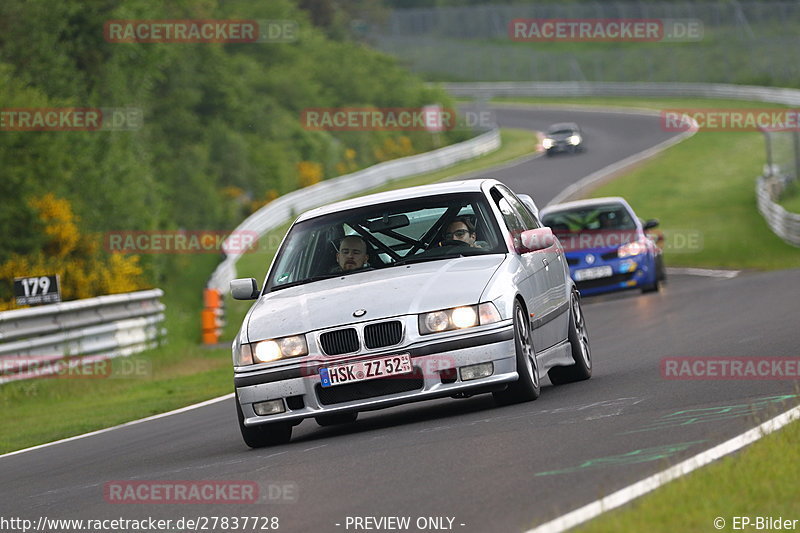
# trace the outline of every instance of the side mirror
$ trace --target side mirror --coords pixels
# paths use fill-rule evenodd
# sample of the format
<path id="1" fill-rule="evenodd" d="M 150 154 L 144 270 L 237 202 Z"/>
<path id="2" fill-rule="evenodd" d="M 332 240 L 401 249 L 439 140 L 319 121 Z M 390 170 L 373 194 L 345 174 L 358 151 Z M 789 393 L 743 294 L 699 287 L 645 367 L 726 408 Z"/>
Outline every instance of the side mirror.
<path id="1" fill-rule="evenodd" d="M 657 219 L 650 219 L 643 223 L 643 229 L 645 230 L 657 227 L 659 224 L 659 220 Z"/>
<path id="2" fill-rule="evenodd" d="M 237 300 L 250 300 L 257 299 L 260 292 L 258 288 L 257 281 L 253 278 L 241 278 L 230 281 L 230 288 L 232 297 Z"/>
<path id="3" fill-rule="evenodd" d="M 544 227 L 535 229 L 523 231 L 520 235 L 520 240 L 522 248 L 519 253 L 526 253 L 533 252 L 549 248 L 555 244 L 556 239 L 552 232 L 551 228 L 547 227 Z"/>

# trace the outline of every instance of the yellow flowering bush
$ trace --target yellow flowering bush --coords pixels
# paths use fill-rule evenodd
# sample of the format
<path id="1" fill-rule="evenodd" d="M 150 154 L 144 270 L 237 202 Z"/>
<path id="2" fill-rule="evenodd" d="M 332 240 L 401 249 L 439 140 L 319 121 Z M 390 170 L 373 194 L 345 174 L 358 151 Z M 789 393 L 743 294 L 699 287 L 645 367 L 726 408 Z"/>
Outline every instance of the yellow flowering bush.
<path id="1" fill-rule="evenodd" d="M 29 204 L 36 210 L 43 225 L 46 241 L 44 248 L 24 255 L 14 254 L 0 266 L 0 280 L 8 281 L 6 290 L 0 287 L 0 310 L 16 308 L 10 281 L 17 277 L 39 276 L 55 274 L 59 275 L 63 300 L 86 298 L 102 295 L 134 291 L 147 288 L 148 284 L 143 276 L 144 272 L 137 255 L 103 254 L 100 246 L 101 238 L 99 234 L 81 234 L 77 225 L 78 219 L 73 213 L 70 203 L 65 199 L 60 199 L 49 193 L 41 197 L 30 200 Z"/>
<path id="2" fill-rule="evenodd" d="M 309 161 L 302 161 L 297 164 L 298 180 L 300 187 L 306 187 L 318 183 L 322 180 L 323 174 L 322 166 L 321 164 Z"/>

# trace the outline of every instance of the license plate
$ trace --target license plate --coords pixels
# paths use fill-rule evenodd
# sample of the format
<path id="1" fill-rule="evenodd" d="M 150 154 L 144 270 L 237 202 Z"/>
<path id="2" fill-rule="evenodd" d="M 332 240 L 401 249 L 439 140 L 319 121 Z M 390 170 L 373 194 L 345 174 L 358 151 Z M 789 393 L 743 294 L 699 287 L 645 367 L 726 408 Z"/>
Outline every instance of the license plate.
<path id="1" fill-rule="evenodd" d="M 412 372 L 412 367 L 410 354 L 400 354 L 323 368 L 319 372 L 322 387 L 327 387 L 379 378 L 388 376 L 404 374 Z"/>
<path id="2" fill-rule="evenodd" d="M 595 279 L 613 276 L 612 266 L 603 266 L 584 269 L 575 271 L 574 276 L 576 281 L 579 281 Z"/>

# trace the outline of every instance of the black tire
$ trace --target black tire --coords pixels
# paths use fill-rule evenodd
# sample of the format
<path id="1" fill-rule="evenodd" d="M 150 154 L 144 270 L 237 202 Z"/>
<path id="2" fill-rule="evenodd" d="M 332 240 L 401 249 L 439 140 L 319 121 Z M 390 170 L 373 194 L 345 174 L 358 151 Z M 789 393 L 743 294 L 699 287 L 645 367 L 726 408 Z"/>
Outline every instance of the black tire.
<path id="1" fill-rule="evenodd" d="M 657 292 L 660 290 L 660 283 L 657 279 L 654 283 L 647 286 L 641 288 L 641 292 L 642 294 L 646 294 L 650 293 Z"/>
<path id="2" fill-rule="evenodd" d="M 658 255 L 656 259 L 656 265 L 657 279 L 662 282 L 666 281 L 667 276 L 666 272 L 665 263 L 664 265 L 663 255 Z"/>
<path id="3" fill-rule="evenodd" d="M 345 413 L 325 415 L 315 417 L 315 420 L 319 426 L 325 427 L 353 423 L 355 422 L 358 416 L 358 412 L 349 412 Z"/>
<path id="4" fill-rule="evenodd" d="M 244 426 L 244 417 L 237 393 L 235 397 L 238 421 L 244 443 L 251 448 L 257 448 L 288 443 L 290 441 L 293 427 L 292 423 L 286 422 L 265 424 L 249 427 Z"/>
<path id="5" fill-rule="evenodd" d="M 588 334 L 580 301 L 580 296 L 577 290 L 573 289 L 570 305 L 570 315 L 568 336 L 571 347 L 572 357 L 575 362 L 569 366 L 552 367 L 547 374 L 554 386 L 589 379 L 592 374 L 592 365 Z"/>
<path id="6" fill-rule="evenodd" d="M 516 362 L 519 379 L 509 385 L 505 390 L 493 392 L 494 400 L 501 405 L 507 405 L 535 400 L 540 396 L 540 380 L 535 351 L 531 341 L 530 322 L 519 301 L 515 301 L 513 313 Z"/>
<path id="7" fill-rule="evenodd" d="M 641 287 L 641 293 L 644 294 L 655 292 L 658 292 L 660 289 L 660 281 L 656 273 L 656 279 L 652 284 Z"/>
<path id="8" fill-rule="evenodd" d="M 550 150 L 546 150 L 545 154 L 546 154 L 547 157 L 552 157 L 554 154 L 555 153 Z"/>

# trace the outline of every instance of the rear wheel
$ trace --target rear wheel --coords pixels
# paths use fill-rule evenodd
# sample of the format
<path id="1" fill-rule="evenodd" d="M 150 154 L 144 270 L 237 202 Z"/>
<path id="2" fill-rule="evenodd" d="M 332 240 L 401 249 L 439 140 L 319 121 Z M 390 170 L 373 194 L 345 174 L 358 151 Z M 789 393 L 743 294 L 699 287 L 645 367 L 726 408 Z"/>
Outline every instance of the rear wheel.
<path id="1" fill-rule="evenodd" d="M 252 448 L 256 448 L 287 443 L 290 441 L 293 427 L 291 423 L 285 422 L 258 425 L 256 426 L 245 426 L 243 414 L 237 393 L 235 396 L 236 407 L 240 430 L 244 441 L 246 445 Z"/>
<path id="2" fill-rule="evenodd" d="M 569 366 L 554 367 L 548 371 L 548 376 L 553 384 L 557 385 L 589 379 L 592 373 L 592 365 L 588 334 L 580 301 L 580 296 L 577 290 L 573 289 L 570 305 L 570 317 L 568 338 L 571 346 L 571 351 L 574 364 Z"/>
<path id="3" fill-rule="evenodd" d="M 343 424 L 354 423 L 358 416 L 358 412 L 349 412 L 345 413 L 333 414 L 327 415 L 323 415 L 315 417 L 315 420 L 319 426 L 325 427 Z"/>
<path id="4" fill-rule="evenodd" d="M 510 384 L 505 390 L 493 392 L 494 399 L 498 404 L 505 405 L 535 400 L 540 396 L 540 381 L 535 352 L 531 342 L 530 323 L 523 308 L 519 301 L 515 301 L 513 313 L 516 360 L 517 371 L 519 376 L 517 381 Z"/>

